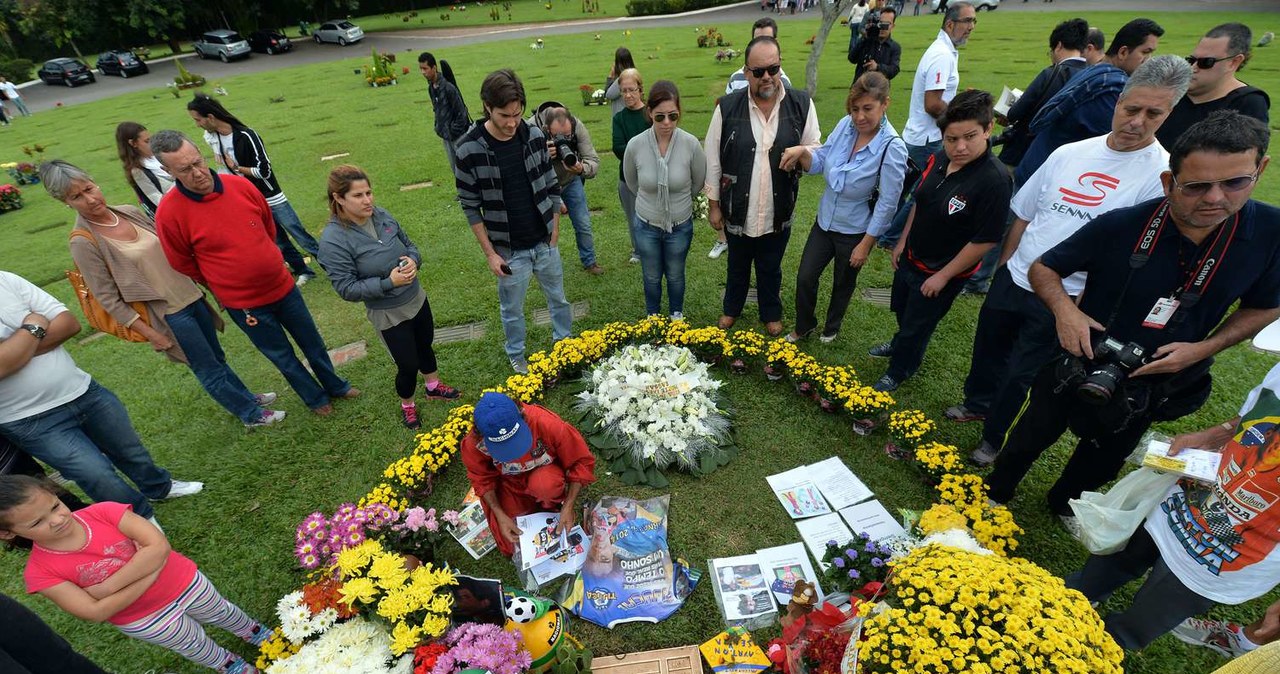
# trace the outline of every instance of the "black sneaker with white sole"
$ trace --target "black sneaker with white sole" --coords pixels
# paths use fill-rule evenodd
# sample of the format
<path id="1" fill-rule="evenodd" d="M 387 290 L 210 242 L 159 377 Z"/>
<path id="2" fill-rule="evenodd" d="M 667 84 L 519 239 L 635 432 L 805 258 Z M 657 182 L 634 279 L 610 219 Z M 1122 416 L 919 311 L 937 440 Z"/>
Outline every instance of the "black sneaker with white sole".
<path id="1" fill-rule="evenodd" d="M 892 341 L 887 341 L 876 345 L 868 350 L 868 355 L 872 357 L 883 358 L 891 357 L 893 353 L 893 346 Z"/>

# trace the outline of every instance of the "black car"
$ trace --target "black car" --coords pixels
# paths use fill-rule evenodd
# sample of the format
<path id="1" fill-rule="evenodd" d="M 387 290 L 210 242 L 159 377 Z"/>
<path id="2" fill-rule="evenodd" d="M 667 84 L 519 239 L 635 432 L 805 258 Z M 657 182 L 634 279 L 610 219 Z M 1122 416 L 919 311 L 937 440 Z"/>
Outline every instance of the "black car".
<path id="1" fill-rule="evenodd" d="M 93 73 L 85 64 L 78 60 L 70 58 L 56 58 L 46 62 L 37 72 L 39 79 L 49 85 L 61 83 L 69 87 L 79 84 L 96 82 L 96 77 Z"/>
<path id="2" fill-rule="evenodd" d="M 126 50 L 112 50 L 103 53 L 98 57 L 97 66 L 98 70 L 104 75 L 118 75 L 123 78 L 135 75 L 147 74 L 149 70 L 148 66 L 131 52 Z"/>
<path id="3" fill-rule="evenodd" d="M 260 30 L 252 33 L 248 36 L 248 41 L 252 51 L 272 55 L 278 53 L 292 51 L 293 43 L 281 32 L 270 30 Z"/>

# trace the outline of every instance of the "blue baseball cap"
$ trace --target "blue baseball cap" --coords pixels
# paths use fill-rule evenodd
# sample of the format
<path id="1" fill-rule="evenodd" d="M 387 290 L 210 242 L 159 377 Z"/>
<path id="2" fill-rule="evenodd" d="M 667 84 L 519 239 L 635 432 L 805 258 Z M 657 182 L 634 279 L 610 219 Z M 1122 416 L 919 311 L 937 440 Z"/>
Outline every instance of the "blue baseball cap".
<path id="1" fill-rule="evenodd" d="M 484 438 L 486 448 L 491 457 L 503 463 L 512 462 L 528 453 L 533 444 L 532 434 L 515 401 L 506 395 L 495 392 L 488 392 L 483 394 L 475 406 L 473 416 L 475 428 Z"/>

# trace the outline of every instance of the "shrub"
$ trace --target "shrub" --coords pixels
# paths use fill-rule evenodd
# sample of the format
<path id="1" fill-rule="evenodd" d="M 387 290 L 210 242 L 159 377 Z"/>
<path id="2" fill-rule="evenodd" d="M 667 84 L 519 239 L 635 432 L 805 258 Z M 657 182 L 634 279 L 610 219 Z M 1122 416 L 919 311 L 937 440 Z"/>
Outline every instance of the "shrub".
<path id="1" fill-rule="evenodd" d="M 626 6 L 628 16 L 646 16 L 672 14 L 732 4 L 738 0 L 630 0 Z"/>
<path id="2" fill-rule="evenodd" d="M 31 79 L 35 64 L 30 59 L 16 58 L 18 59 L 0 60 L 0 76 L 4 77 L 8 80 L 15 83 L 22 83 Z"/>

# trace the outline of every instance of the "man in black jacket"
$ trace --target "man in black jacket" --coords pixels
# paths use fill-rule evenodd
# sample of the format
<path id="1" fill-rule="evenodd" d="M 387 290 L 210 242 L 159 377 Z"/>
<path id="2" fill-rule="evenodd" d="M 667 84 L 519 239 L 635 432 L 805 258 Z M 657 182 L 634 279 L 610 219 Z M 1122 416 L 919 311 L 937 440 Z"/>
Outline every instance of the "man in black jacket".
<path id="1" fill-rule="evenodd" d="M 856 66 L 854 81 L 866 72 L 873 71 L 880 72 L 888 79 L 892 80 L 898 73 L 900 69 L 901 46 L 891 38 L 896 19 L 897 13 L 893 7 L 886 7 L 880 10 L 871 12 L 864 24 L 865 36 L 849 54 L 848 59 Z"/>
<path id="2" fill-rule="evenodd" d="M 1061 89 L 1075 74 L 1087 65 L 1083 55 L 1088 39 L 1089 25 L 1084 19 L 1076 18 L 1058 24 L 1050 34 L 1049 43 L 1052 65 L 1041 71 L 1028 86 L 1024 92 L 1003 116 L 997 113 L 997 120 L 1005 129 L 1002 135 L 1003 146 L 999 158 L 1006 166 L 1014 167 L 1018 164 L 1034 136 L 1027 127 L 1042 105 Z"/>

